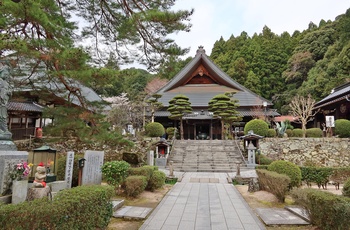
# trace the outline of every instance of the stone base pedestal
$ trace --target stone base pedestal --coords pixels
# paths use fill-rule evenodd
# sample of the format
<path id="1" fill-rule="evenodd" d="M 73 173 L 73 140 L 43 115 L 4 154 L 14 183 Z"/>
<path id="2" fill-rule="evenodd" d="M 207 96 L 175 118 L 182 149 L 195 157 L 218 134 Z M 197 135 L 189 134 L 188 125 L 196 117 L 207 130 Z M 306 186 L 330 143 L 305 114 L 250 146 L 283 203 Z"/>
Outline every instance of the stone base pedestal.
<path id="1" fill-rule="evenodd" d="M 49 186 L 44 187 L 46 188 L 30 188 L 28 189 L 28 193 L 27 200 L 30 201 L 36 199 L 45 197 L 50 195 L 51 190 Z"/>
<path id="2" fill-rule="evenodd" d="M 0 151 L 17 151 L 17 148 L 13 141 L 9 140 L 1 140 L 0 138 Z"/>
<path id="3" fill-rule="evenodd" d="M 28 185 L 28 181 L 26 180 L 22 180 L 20 181 L 14 181 L 12 187 L 12 202 L 13 204 L 17 204 L 25 201 L 27 197 Z"/>

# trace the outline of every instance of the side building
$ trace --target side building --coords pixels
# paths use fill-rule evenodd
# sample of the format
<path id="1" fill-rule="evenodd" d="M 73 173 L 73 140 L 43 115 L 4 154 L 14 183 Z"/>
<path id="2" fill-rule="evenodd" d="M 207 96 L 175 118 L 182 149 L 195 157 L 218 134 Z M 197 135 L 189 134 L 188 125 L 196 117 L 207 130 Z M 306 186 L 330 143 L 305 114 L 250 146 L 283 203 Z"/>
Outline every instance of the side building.
<path id="1" fill-rule="evenodd" d="M 155 112 L 155 121 L 162 123 L 165 128 L 170 127 L 179 127 L 178 121 L 169 119 L 170 114 L 167 110 L 170 100 L 179 94 L 183 94 L 189 98 L 193 112 L 183 117 L 184 135 L 184 139 L 196 139 L 199 133 L 205 133 L 209 139 L 221 139 L 221 127 L 220 120 L 214 117 L 208 110 L 208 102 L 215 96 L 219 94 L 230 93 L 234 93 L 233 98 L 237 100 L 239 105 L 237 110 L 242 118 L 242 122 L 235 122 L 234 127 L 235 132 L 243 131 L 245 123 L 252 119 L 259 117 L 269 121 L 274 117 L 280 115 L 272 108 L 273 103 L 246 88 L 231 78 L 217 66 L 213 62 L 206 54 L 202 46 L 200 46 L 194 58 L 170 81 L 163 87 L 154 93 L 163 95 L 158 101 L 163 104 L 162 109 Z"/>

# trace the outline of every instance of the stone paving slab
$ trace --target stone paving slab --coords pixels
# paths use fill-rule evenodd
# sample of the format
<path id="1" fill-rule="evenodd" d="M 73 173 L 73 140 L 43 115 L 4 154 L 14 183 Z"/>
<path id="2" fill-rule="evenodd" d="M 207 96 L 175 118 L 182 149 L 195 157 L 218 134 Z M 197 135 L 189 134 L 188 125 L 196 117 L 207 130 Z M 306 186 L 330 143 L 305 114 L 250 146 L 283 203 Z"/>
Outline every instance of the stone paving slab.
<path id="1" fill-rule="evenodd" d="M 291 212 L 308 222 L 310 222 L 310 219 L 309 214 L 307 210 L 301 207 L 297 206 L 286 206 L 285 209 Z"/>
<path id="2" fill-rule="evenodd" d="M 119 209 L 113 213 L 113 217 L 117 218 L 136 219 L 145 219 L 152 210 L 152 208 L 141 207 L 133 206 L 123 206 L 123 207 Z"/>
<path id="3" fill-rule="evenodd" d="M 311 224 L 298 216 L 287 210 L 282 208 L 257 208 L 256 211 L 257 213 L 266 225 L 308 225 Z"/>
<path id="4" fill-rule="evenodd" d="M 184 174 L 182 182 L 177 182 L 166 195 L 139 229 L 144 230 L 169 230 L 173 229 L 182 230 L 205 230 L 224 229 L 228 230 L 243 229 L 251 229 L 253 230 L 266 229 L 264 225 L 259 219 L 233 185 L 227 182 L 228 173 L 187 173 Z M 215 178 L 220 183 L 194 183 L 190 182 L 191 178 L 198 178 L 199 181 L 204 178 Z"/>

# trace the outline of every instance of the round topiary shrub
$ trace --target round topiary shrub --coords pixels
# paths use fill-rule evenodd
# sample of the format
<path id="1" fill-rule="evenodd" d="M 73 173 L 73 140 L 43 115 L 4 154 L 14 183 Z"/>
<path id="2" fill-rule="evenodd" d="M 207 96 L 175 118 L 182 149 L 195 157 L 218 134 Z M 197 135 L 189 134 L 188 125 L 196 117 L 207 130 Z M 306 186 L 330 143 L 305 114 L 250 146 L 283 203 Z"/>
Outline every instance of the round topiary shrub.
<path id="1" fill-rule="evenodd" d="M 346 138 L 350 137 L 350 121 L 346 119 L 337 119 L 335 122 L 335 135 L 337 135 L 342 138 Z"/>
<path id="2" fill-rule="evenodd" d="M 153 191 L 160 188 L 165 184 L 166 176 L 164 172 L 160 171 L 154 171 L 149 181 L 148 180 L 147 190 Z"/>
<path id="3" fill-rule="evenodd" d="M 296 128 L 295 130 L 294 128 L 292 132 L 293 134 L 292 133 L 293 137 L 303 137 L 303 133 L 302 129 Z"/>
<path id="4" fill-rule="evenodd" d="M 266 137 L 276 137 L 277 135 L 276 130 L 274 129 L 268 129 L 268 131 Z"/>
<path id="5" fill-rule="evenodd" d="M 148 182 L 146 177 L 144 176 L 128 176 L 125 180 L 125 191 L 126 195 L 132 197 L 136 197 L 144 191 L 146 187 Z"/>
<path id="6" fill-rule="evenodd" d="M 246 135 L 251 130 L 256 134 L 262 136 L 267 136 L 268 130 L 269 129 L 268 124 L 264 121 L 259 119 L 255 119 L 250 121 L 245 125 L 244 130 L 244 134 Z"/>
<path id="7" fill-rule="evenodd" d="M 164 126 L 158 122 L 151 122 L 153 123 L 148 123 L 145 127 L 146 134 L 151 137 L 160 137 L 165 133 Z"/>
<path id="8" fill-rule="evenodd" d="M 343 186 L 342 192 L 343 196 L 350 197 L 350 178 L 347 180 L 346 181 Z"/>
<path id="9" fill-rule="evenodd" d="M 115 186 L 117 186 L 123 183 L 128 175 L 128 171 L 130 167 L 130 164 L 125 161 L 112 161 L 104 163 L 101 169 L 104 180 L 109 184 Z"/>
<path id="10" fill-rule="evenodd" d="M 288 137 L 293 137 L 293 130 L 291 129 L 287 129 L 285 133 L 286 133 Z"/>
<path id="11" fill-rule="evenodd" d="M 281 174 L 285 174 L 290 177 L 291 181 L 290 186 L 290 188 L 294 187 L 298 187 L 301 185 L 301 181 L 302 177 L 301 170 L 298 166 L 291 162 L 286 161 L 282 160 L 272 162 L 268 167 L 268 171 L 273 171 Z"/>
<path id="12" fill-rule="evenodd" d="M 306 137 L 313 138 L 319 138 L 323 136 L 323 131 L 319 128 L 310 128 L 306 130 Z"/>

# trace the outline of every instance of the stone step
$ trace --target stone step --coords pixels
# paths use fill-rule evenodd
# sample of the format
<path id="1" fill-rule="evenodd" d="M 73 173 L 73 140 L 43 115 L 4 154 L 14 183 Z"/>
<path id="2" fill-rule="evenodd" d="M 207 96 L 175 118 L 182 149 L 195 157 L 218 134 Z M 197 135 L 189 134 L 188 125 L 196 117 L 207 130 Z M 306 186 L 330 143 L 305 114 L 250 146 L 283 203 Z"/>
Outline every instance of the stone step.
<path id="1" fill-rule="evenodd" d="M 124 200 L 112 200 L 112 207 L 114 211 L 115 211 L 121 208 L 124 204 Z"/>

